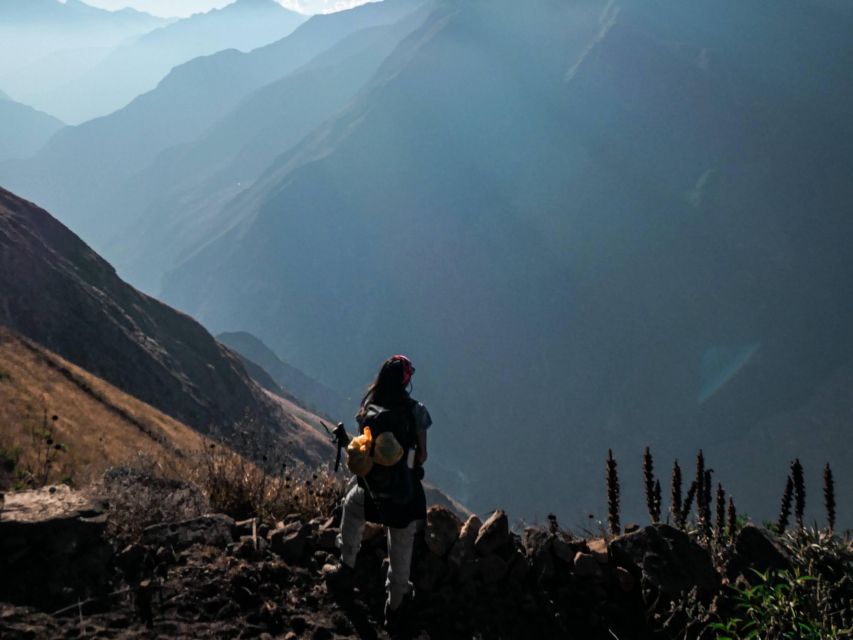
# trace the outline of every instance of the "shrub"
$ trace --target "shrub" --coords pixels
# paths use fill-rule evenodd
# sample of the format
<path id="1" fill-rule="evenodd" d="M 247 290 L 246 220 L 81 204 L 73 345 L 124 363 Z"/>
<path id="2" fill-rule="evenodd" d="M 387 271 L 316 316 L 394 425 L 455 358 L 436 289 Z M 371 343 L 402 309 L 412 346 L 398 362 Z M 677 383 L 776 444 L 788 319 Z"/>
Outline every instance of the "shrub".
<path id="1" fill-rule="evenodd" d="M 166 477 L 161 469 L 151 460 L 141 457 L 134 466 L 123 466 L 110 469 L 88 491 L 108 502 L 108 534 L 120 546 L 136 541 L 147 526 L 169 521 L 179 521 L 198 516 L 210 511 L 210 505 L 199 487 L 192 483 Z"/>
<path id="2" fill-rule="evenodd" d="M 277 468 L 275 473 L 266 472 L 254 463 L 224 446 L 213 443 L 194 457 L 193 479 L 207 497 L 213 511 L 225 513 L 237 519 L 256 517 L 271 524 L 290 514 L 298 514 L 307 520 L 319 516 L 329 515 L 342 498 L 345 487 L 345 480 L 326 469 L 310 470 L 301 465 L 267 462 L 268 467 Z"/>

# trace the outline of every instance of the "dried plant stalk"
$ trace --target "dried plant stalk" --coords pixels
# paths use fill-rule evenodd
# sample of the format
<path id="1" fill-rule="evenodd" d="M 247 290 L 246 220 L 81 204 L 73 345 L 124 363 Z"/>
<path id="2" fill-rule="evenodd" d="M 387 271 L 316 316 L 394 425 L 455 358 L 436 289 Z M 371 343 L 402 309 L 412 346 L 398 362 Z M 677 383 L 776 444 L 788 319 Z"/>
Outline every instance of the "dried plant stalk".
<path id="1" fill-rule="evenodd" d="M 731 540 L 734 540 L 737 531 L 737 513 L 733 499 L 730 495 L 728 503 L 727 516 L 727 529 L 728 535 Z"/>
<path id="2" fill-rule="evenodd" d="M 778 533 L 781 534 L 785 531 L 789 523 L 789 517 L 790 517 L 794 485 L 790 474 L 787 478 L 786 485 L 783 495 L 781 505 L 780 512 L 776 528 Z"/>
<path id="3" fill-rule="evenodd" d="M 655 483 L 653 459 L 648 445 L 645 449 L 643 459 L 643 469 L 645 493 L 647 508 L 652 522 L 656 523 L 660 521 L 660 509 L 659 500 L 655 500 Z"/>
<path id="4" fill-rule="evenodd" d="M 698 484 L 694 479 L 689 488 L 682 509 L 682 521 L 683 525 L 686 524 L 687 517 L 690 512 L 694 500 L 698 490 Z"/>
<path id="5" fill-rule="evenodd" d="M 718 541 L 722 541 L 724 537 L 726 514 L 725 492 L 721 483 L 718 483 L 716 494 L 716 519 L 715 536 Z"/>
<path id="6" fill-rule="evenodd" d="M 830 532 L 834 531 L 836 518 L 836 505 L 834 491 L 834 481 L 830 465 L 827 463 L 824 470 L 824 500 L 827 514 L 829 530 Z"/>
<path id="7" fill-rule="evenodd" d="M 608 505 L 608 522 L 611 535 L 618 535 L 621 531 L 619 516 L 619 487 L 617 471 L 617 464 L 612 454 L 612 450 L 608 450 L 608 458 L 606 464 L 606 478 Z"/>
<path id="8" fill-rule="evenodd" d="M 792 476 L 794 487 L 795 517 L 798 528 L 802 529 L 804 525 L 803 521 L 805 502 L 805 489 L 803 472 L 803 468 L 798 458 L 791 465 Z"/>
<path id="9" fill-rule="evenodd" d="M 699 528 L 706 538 L 710 538 L 712 529 L 711 512 L 712 470 L 706 469 L 703 475 L 703 480 L 700 488 L 697 492 L 697 511 Z"/>
<path id="10" fill-rule="evenodd" d="M 670 513 L 672 517 L 673 523 L 677 528 L 684 528 L 684 519 L 682 515 L 682 476 L 680 467 L 677 460 L 675 460 L 673 466 L 671 482 Z"/>

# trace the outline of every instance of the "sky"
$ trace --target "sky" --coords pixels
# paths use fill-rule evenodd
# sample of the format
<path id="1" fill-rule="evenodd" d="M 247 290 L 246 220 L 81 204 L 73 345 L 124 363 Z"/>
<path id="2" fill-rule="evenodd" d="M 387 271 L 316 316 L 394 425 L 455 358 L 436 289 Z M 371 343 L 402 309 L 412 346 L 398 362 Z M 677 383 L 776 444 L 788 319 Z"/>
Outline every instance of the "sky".
<path id="1" fill-rule="evenodd" d="M 166 17 L 185 17 L 191 14 L 221 7 L 233 2 L 233 0 L 83 0 L 88 4 L 105 9 L 114 10 L 129 7 L 155 15 Z M 370 0 L 278 0 L 283 6 L 306 14 L 327 13 L 347 9 L 364 3 Z"/>

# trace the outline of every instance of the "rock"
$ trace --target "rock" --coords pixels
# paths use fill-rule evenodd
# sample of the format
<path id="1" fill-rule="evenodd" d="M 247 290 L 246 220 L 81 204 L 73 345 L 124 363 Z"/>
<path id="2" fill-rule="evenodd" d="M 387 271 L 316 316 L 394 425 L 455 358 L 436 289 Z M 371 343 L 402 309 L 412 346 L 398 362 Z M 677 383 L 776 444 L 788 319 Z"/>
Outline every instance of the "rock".
<path id="1" fill-rule="evenodd" d="M 85 598 L 105 591 L 109 577 L 112 550 L 102 537 L 106 527 L 106 506 L 64 486 L 58 486 L 31 491 L 6 493 L 0 524 L 0 601 L 52 610 L 68 605 L 79 597 Z"/>
<path id="2" fill-rule="evenodd" d="M 554 556 L 552 552 L 553 543 L 555 536 L 549 532 L 540 528 L 527 527 L 523 535 L 523 546 L 536 580 L 540 582 L 552 579 L 556 573 Z M 567 562 L 574 561 L 572 556 Z"/>
<path id="3" fill-rule="evenodd" d="M 707 552 L 683 532 L 665 524 L 656 524 L 612 540 L 610 544 L 610 554 L 616 564 L 633 570 L 651 585 L 668 597 L 683 596 L 696 586 L 699 597 L 706 601 L 717 591 L 720 579 L 714 568 Z"/>
<path id="4" fill-rule="evenodd" d="M 270 546 L 273 552 L 279 555 L 288 563 L 292 564 L 300 562 L 305 555 L 308 548 L 308 542 L 312 534 L 312 528 L 310 524 L 299 525 L 299 523 L 295 522 L 282 529 L 278 529 L 270 534 Z"/>
<path id="5" fill-rule="evenodd" d="M 479 558 L 476 562 L 478 574 L 485 585 L 494 584 L 502 580 L 506 575 L 508 570 L 508 566 L 507 562 L 497 555 L 491 555 Z"/>
<path id="6" fill-rule="evenodd" d="M 475 549 L 480 556 L 487 556 L 498 551 L 507 545 L 510 540 L 508 521 L 506 513 L 502 510 L 496 510 L 483 524 L 478 533 L 475 543 Z"/>
<path id="7" fill-rule="evenodd" d="M 616 567 L 615 572 L 614 571 L 617 583 L 622 591 L 629 592 L 633 590 L 636 583 L 634 576 L 628 570 L 623 567 Z"/>
<path id="8" fill-rule="evenodd" d="M 426 545 L 430 552 L 441 557 L 445 556 L 451 549 L 459 537 L 462 525 L 457 515 L 445 507 L 436 505 L 429 508 L 427 513 L 425 537 Z"/>
<path id="9" fill-rule="evenodd" d="M 596 538 L 585 541 L 587 548 L 600 564 L 608 564 L 610 556 L 607 541 L 602 538 Z"/>
<path id="10" fill-rule="evenodd" d="M 152 547 L 169 546 L 176 550 L 181 550 L 196 544 L 224 548 L 233 541 L 234 520 L 223 514 L 212 514 L 178 522 L 154 525 L 146 528 L 142 535 L 142 542 Z"/>
<path id="11" fill-rule="evenodd" d="M 790 570 L 792 567 L 790 554 L 772 533 L 768 530 L 751 525 L 747 525 L 738 532 L 734 546 L 734 553 L 727 566 L 726 571 L 729 578 L 734 579 L 741 574 L 749 582 L 753 581 L 754 575 L 753 570 L 760 572 Z"/>
<path id="12" fill-rule="evenodd" d="M 315 534 L 315 544 L 318 549 L 325 551 L 335 551 L 337 548 L 336 540 L 339 533 L 338 528 L 322 528 Z"/>
<path id="13" fill-rule="evenodd" d="M 457 567 L 474 560 L 476 554 L 475 549 L 475 542 L 482 526 L 482 522 L 476 515 L 471 515 L 462 526 L 459 536 L 449 554 L 448 561 Z"/>
<path id="14" fill-rule="evenodd" d="M 555 557 L 570 565 L 573 565 L 576 554 L 584 549 L 583 543 L 579 542 L 572 542 L 559 535 L 552 535 L 553 537 L 551 544 L 551 550 Z"/>
<path id="15" fill-rule="evenodd" d="M 447 564 L 439 557 L 431 553 L 427 553 L 423 555 L 422 561 L 416 565 L 414 573 L 413 580 L 416 590 L 427 593 L 435 591 L 447 575 L 448 571 Z"/>
<path id="16" fill-rule="evenodd" d="M 524 584 L 530 571 L 530 563 L 526 555 L 520 550 L 516 550 L 511 558 L 507 577 L 507 581 L 515 586 L 519 586 Z"/>
<path id="17" fill-rule="evenodd" d="M 137 580 L 141 574 L 149 550 L 141 544 L 136 543 L 126 546 L 120 553 L 116 555 L 114 562 L 115 566 L 119 568 L 129 582 Z"/>
<path id="18" fill-rule="evenodd" d="M 573 560 L 573 571 L 576 576 L 584 578 L 600 577 L 602 573 L 599 563 L 593 555 L 578 551 Z"/>

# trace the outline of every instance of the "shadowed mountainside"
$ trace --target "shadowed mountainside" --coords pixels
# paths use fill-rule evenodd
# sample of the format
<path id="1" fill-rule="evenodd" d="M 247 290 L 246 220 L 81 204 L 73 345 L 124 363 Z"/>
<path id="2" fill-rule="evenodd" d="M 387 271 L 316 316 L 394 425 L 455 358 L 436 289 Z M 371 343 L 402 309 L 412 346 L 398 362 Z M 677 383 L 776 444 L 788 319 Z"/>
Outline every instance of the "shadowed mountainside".
<path id="1" fill-rule="evenodd" d="M 822 3 L 779 2 L 771 14 L 754 4 L 710 1 L 692 5 L 627 0 L 609 3 L 446 2 L 398 49 L 350 107 L 275 161 L 263 176 L 222 211 L 241 223 L 175 270 L 163 291 L 168 300 L 199 315 L 213 330 L 248 329 L 294 365 L 332 386 L 354 392 L 386 354 L 404 350 L 418 361 L 417 391 L 453 435 L 434 454 L 446 487 L 477 508 L 501 496 L 512 510 L 540 513 L 559 507 L 549 502 L 558 486 L 562 505 L 602 505 L 604 497 L 582 480 L 597 472 L 608 447 L 629 454 L 650 443 L 664 460 L 689 459 L 700 445 L 720 452 L 716 464 L 747 511 L 769 515 L 777 500 L 766 500 L 767 481 L 732 465 L 731 446 L 754 452 L 774 416 L 795 415 L 840 367 L 853 360 L 851 281 L 851 134 L 850 19 Z M 842 410 L 810 426 L 793 424 L 761 454 L 779 470 L 798 454 L 818 470 L 828 458 L 836 469 L 851 459 L 849 447 L 817 451 L 813 429 L 839 444 L 850 415 Z M 850 496 L 853 476 L 843 476 L 840 491 Z"/>
<path id="2" fill-rule="evenodd" d="M 219 333 L 216 338 L 231 349 L 258 366 L 271 377 L 275 384 L 286 390 L 308 407 L 331 416 L 336 421 L 349 421 L 350 414 L 355 412 L 354 408 L 357 403 L 343 398 L 340 393 L 328 388 L 282 360 L 259 339 L 246 332 Z"/>
<path id="3" fill-rule="evenodd" d="M 314 129 L 346 107 L 373 75 L 390 52 L 425 20 L 432 3 L 427 1 L 423 6 L 393 23 L 358 30 L 292 73 L 254 92 L 195 141 L 166 150 L 115 193 L 105 210 L 122 212 L 100 233 L 108 237 L 105 245 L 116 259 L 115 266 L 122 273 L 132 274 L 134 281 L 144 288 L 156 292 L 164 273 L 236 223 L 233 212 L 223 215 L 223 205 L 235 195 L 249 187 L 276 157 L 292 148 Z"/>
<path id="4" fill-rule="evenodd" d="M 121 281 L 110 266 L 48 213 L 6 191 L 0 190 L 0 288 L 5 294 L 0 312 L 1 322 L 124 391 L 204 433 L 217 433 L 227 437 L 239 430 L 253 430 L 256 438 L 271 438 L 271 442 L 303 449 L 298 456 L 317 462 L 326 457 L 330 447 L 318 433 L 287 411 L 282 401 L 267 394 L 250 379 L 236 357 L 192 319 L 143 294 Z"/>

